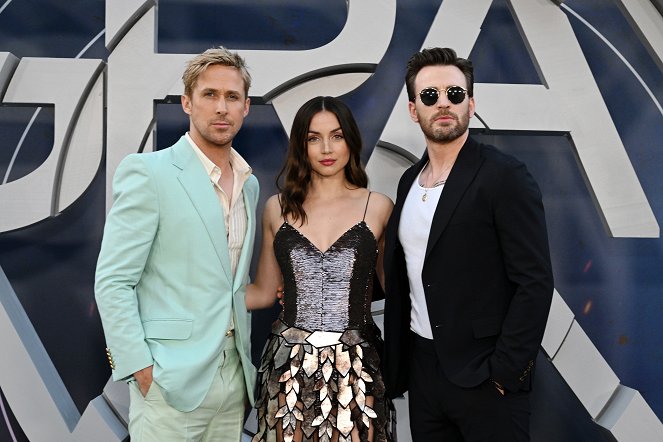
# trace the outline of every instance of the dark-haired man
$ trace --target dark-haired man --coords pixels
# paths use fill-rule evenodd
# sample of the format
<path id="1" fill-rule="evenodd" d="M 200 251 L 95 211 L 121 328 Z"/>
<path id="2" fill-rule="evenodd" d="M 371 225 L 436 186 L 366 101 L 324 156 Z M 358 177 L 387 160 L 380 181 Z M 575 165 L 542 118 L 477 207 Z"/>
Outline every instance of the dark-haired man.
<path id="1" fill-rule="evenodd" d="M 537 184 L 521 162 L 469 137 L 469 120 L 474 116 L 473 65 L 448 48 L 430 48 L 414 54 L 408 62 L 406 78 L 410 118 L 421 127 L 426 141 L 426 151 L 420 161 L 406 171 L 399 182 L 395 206 L 386 234 L 385 259 L 386 289 L 385 324 L 385 379 L 389 396 L 394 397 L 409 391 L 410 423 L 413 441 L 529 441 L 529 397 L 534 362 L 543 336 L 553 292 L 553 282 L 542 198 Z"/>

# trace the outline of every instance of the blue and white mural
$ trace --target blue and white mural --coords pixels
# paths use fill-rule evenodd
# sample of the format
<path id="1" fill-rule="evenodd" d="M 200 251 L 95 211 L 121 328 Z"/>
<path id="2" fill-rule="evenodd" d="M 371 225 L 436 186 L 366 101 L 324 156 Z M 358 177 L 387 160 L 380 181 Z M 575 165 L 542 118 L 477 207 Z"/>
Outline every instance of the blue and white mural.
<path id="1" fill-rule="evenodd" d="M 191 55 L 220 44 L 244 54 L 254 77 L 251 112 L 234 144 L 253 167 L 262 189 L 261 202 L 274 192 L 274 180 L 286 152 L 287 134 L 296 108 L 313 95 L 341 96 L 357 116 L 366 148 L 363 155 L 373 188 L 393 197 L 400 173 L 425 150 L 422 134 L 408 118 L 403 77 L 408 56 L 426 46 L 450 46 L 475 63 L 477 116 L 470 127 L 475 136 L 521 158 L 543 189 L 557 290 L 538 363 L 533 402 L 532 437 L 534 441 L 663 441 L 663 241 L 660 236 L 663 198 L 663 0 L 333 0 L 306 2 L 294 0 L 0 0 L 0 442 L 126 441 L 126 398 L 122 384 L 110 382 L 102 331 L 93 296 L 94 270 L 110 193 L 109 184 L 116 165 L 126 154 L 168 146 L 189 127 L 179 104 L 182 65 Z M 253 313 L 254 360 L 258 358 L 277 308 Z M 399 404 L 399 440 L 409 441 L 405 398 Z M 373 308 L 379 322 L 381 308 L 378 302 Z"/>

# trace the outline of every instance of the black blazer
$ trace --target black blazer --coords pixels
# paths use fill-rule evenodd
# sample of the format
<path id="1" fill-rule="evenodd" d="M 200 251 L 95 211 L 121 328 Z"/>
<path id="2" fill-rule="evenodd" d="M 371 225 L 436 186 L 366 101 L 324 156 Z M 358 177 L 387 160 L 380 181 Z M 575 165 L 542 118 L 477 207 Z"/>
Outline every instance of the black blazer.
<path id="1" fill-rule="evenodd" d="M 462 387 L 473 387 L 492 377 L 509 391 L 530 390 L 531 373 L 543 335 L 552 298 L 553 282 L 544 211 L 540 190 L 523 163 L 491 146 L 483 145 L 469 138 L 461 149 L 445 185 L 433 218 L 421 277 L 423 283 L 435 346 L 442 369 L 449 380 Z M 385 341 L 384 376 L 388 395 L 393 398 L 406 392 L 410 354 L 410 292 L 403 248 L 399 242 L 398 231 L 403 205 L 412 184 L 428 160 L 425 153 L 423 158 L 404 173 L 399 183 L 396 203 L 386 231 L 385 258 L 386 291 L 385 304 Z"/>

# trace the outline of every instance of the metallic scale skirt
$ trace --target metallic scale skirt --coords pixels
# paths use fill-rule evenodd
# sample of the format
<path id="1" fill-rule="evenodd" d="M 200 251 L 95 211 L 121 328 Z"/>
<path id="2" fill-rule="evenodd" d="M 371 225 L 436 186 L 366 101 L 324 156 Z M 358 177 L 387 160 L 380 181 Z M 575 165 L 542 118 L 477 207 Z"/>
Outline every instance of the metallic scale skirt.
<path id="1" fill-rule="evenodd" d="M 276 429 L 281 428 L 284 441 L 292 441 L 297 427 L 302 429 L 305 441 L 325 441 L 331 441 L 333 432 L 338 429 L 339 441 L 350 441 L 353 429 L 357 429 L 362 441 L 368 440 L 368 431 L 372 426 L 374 434 L 373 440 L 377 442 L 394 441 L 391 428 L 395 428 L 393 405 L 384 395 L 385 391 L 379 368 L 380 364 L 378 349 L 383 349 L 379 329 L 373 324 L 367 325 L 367 330 L 348 329 L 344 332 L 310 331 L 288 326 L 279 318 L 273 325 L 272 332 L 264 350 L 261 367 L 258 372 L 258 400 L 256 404 L 259 429 L 253 441 L 276 441 Z"/>

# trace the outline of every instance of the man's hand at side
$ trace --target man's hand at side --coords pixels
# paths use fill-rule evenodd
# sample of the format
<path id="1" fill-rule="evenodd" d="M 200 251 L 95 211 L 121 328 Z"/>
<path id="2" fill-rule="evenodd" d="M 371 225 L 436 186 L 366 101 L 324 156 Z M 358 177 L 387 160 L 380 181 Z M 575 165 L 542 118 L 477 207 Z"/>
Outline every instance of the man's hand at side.
<path id="1" fill-rule="evenodd" d="M 153 380 L 152 373 L 153 369 L 153 365 L 151 365 L 134 373 L 134 377 L 137 382 L 142 395 L 145 397 L 151 385 Z"/>

